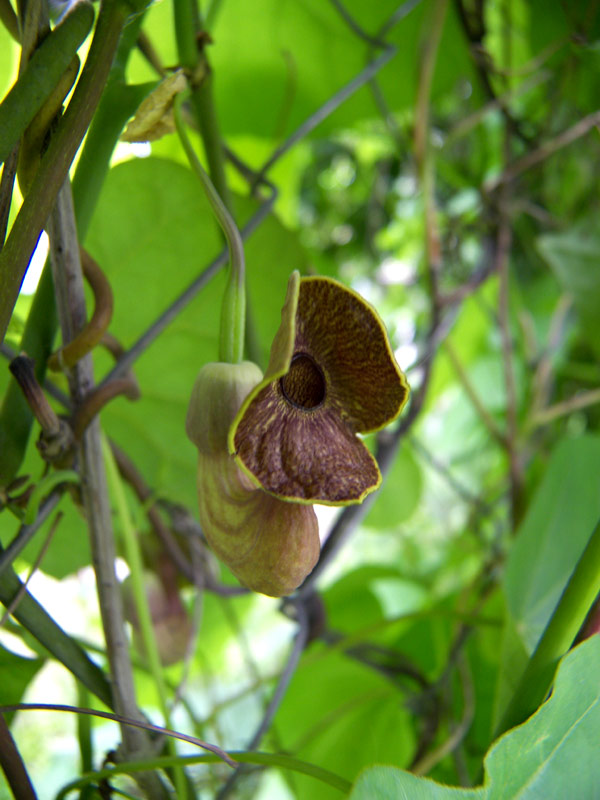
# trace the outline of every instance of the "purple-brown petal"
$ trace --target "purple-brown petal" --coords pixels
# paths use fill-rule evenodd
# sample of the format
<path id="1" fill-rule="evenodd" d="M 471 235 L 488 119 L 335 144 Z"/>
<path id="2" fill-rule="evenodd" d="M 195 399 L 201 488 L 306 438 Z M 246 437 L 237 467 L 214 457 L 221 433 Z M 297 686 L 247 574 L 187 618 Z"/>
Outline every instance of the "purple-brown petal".
<path id="1" fill-rule="evenodd" d="M 269 364 L 263 379 L 246 398 L 229 432 L 229 449 L 241 467 L 255 484 L 281 498 L 306 503 L 343 504 L 361 502 L 365 495 L 378 487 L 381 477 L 376 463 L 356 433 L 377 430 L 398 416 L 408 397 L 408 385 L 392 354 L 384 326 L 374 309 L 355 292 L 329 278 L 299 278 L 295 272 L 290 279 L 280 327 L 273 343 Z"/>
<path id="2" fill-rule="evenodd" d="M 408 398 L 408 387 L 405 377 L 395 362 L 384 326 L 376 311 L 359 295 L 337 282 L 326 278 L 306 278 L 301 281 L 296 318 L 296 337 L 294 350 L 304 352 L 312 356 L 326 376 L 328 397 L 327 402 L 333 403 L 356 432 L 376 431 L 397 417 Z"/>
<path id="3" fill-rule="evenodd" d="M 284 499 L 313 503 L 337 504 L 359 502 L 380 483 L 380 475 L 376 462 L 363 443 L 346 424 L 334 408 L 324 405 L 309 412 L 288 402 L 278 381 L 262 389 L 247 409 L 238 425 L 235 436 L 238 461 L 252 478 L 264 489 Z"/>

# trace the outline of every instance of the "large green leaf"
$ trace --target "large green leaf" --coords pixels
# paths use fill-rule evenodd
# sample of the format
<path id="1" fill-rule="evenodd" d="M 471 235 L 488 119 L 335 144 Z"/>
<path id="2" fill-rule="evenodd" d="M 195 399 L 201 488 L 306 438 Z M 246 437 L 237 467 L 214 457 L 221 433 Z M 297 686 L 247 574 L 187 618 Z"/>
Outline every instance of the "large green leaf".
<path id="1" fill-rule="evenodd" d="M 595 217 L 561 233 L 546 234 L 538 238 L 537 245 L 542 257 L 547 261 L 564 290 L 572 295 L 585 333 L 596 353 L 600 353 L 600 277 L 598 266 L 598 255 L 600 251 L 600 234 Z"/>
<path id="2" fill-rule="evenodd" d="M 300 3 L 277 0 L 258 0 L 250 7 L 245 0 L 228 0 L 221 8 L 210 30 L 213 41 L 208 50 L 214 77 L 214 89 L 220 124 L 225 134 L 251 134 L 276 142 L 287 135 L 361 71 L 367 62 L 369 48 L 350 28 L 332 4 L 316 0 L 304 0 Z M 412 110 L 416 96 L 419 41 L 428 33 L 430 4 L 420 2 L 391 31 L 386 39 L 398 47 L 397 53 L 378 75 L 391 110 Z M 434 96 L 445 96 L 458 90 L 460 81 L 473 77 L 473 68 L 455 10 L 450 6 L 440 49 L 446 54 L 445 68 L 436 71 L 433 88 Z M 367 85 L 361 89 L 319 126 L 319 134 L 346 126 L 361 118 L 377 116 L 379 112 Z M 171 9 L 168 3 L 152 5 L 144 26 L 167 65 L 174 63 L 177 57 L 173 46 Z M 361 0 L 345 0 L 344 5 L 352 17 L 373 35 L 398 7 L 396 0 L 382 0 L 367 5 Z M 133 63 L 131 75 L 137 80 L 148 79 L 149 74 L 139 59 Z M 372 58 L 382 53 L 377 49 Z"/>
<path id="3" fill-rule="evenodd" d="M 390 761 L 406 763 L 415 744 L 410 713 L 403 705 L 402 696 L 391 682 L 375 671 L 341 654 L 316 649 L 311 651 L 303 658 L 277 715 L 276 725 L 282 748 L 309 762 L 325 767 L 350 780 L 354 779 L 361 768 L 373 762 Z M 296 796 L 313 798 L 317 800 L 335 800 L 339 795 L 327 786 L 317 786 L 301 776 L 293 776 Z"/>
<path id="4" fill-rule="evenodd" d="M 398 525 L 410 518 L 419 505 L 423 483 L 421 469 L 411 450 L 405 445 L 399 449 L 391 468 L 384 478 L 383 486 L 379 492 L 365 520 L 365 524 L 372 527 L 391 530 L 397 529 Z"/>
<path id="5" fill-rule="evenodd" d="M 152 158 L 124 162 L 109 173 L 86 242 L 110 281 L 116 298 L 111 332 L 129 347 L 194 279 L 222 247 L 216 225 L 199 182 L 189 169 L 172 161 Z M 134 403 L 119 398 L 102 414 L 106 430 L 127 452 L 156 491 L 193 509 L 196 505 L 196 451 L 185 435 L 185 418 L 191 390 L 201 365 L 218 359 L 218 333 L 224 278 L 222 273 L 213 278 L 137 361 L 133 369 L 141 387 L 141 399 Z M 294 235 L 283 228 L 274 217 L 269 217 L 251 238 L 246 248 L 250 304 L 254 323 L 266 354 L 279 321 L 288 276 L 293 269 L 303 269 L 304 255 Z M 247 200 L 240 203 L 238 217 L 242 224 L 255 207 Z"/>
<path id="6" fill-rule="evenodd" d="M 538 800 L 542 798 L 597 798 L 600 781 L 600 763 L 597 756 L 598 734 L 600 727 L 600 636 L 595 635 L 569 653 L 562 661 L 551 698 L 524 724 L 504 735 L 492 747 L 485 759 L 485 779 L 483 787 L 476 789 L 460 789 L 441 785 L 393 767 L 378 766 L 366 769 L 357 780 L 350 795 L 350 800 L 450 800 L 477 798 L 483 800 Z"/>
<path id="7" fill-rule="evenodd" d="M 509 611 L 529 652 L 533 651 L 579 558 L 600 515 L 600 437 L 583 436 L 575 439 L 564 440 L 558 445 L 549 462 L 542 482 L 537 490 L 518 533 L 507 562 L 504 586 Z"/>

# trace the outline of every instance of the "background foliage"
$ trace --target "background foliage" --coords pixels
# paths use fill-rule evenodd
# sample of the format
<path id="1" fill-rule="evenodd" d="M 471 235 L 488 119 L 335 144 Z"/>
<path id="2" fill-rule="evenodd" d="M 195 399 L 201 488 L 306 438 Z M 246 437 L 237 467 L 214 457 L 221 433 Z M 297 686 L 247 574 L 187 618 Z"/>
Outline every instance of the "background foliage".
<path id="1" fill-rule="evenodd" d="M 95 9 L 96 25 L 79 50 L 84 69 L 66 104 L 68 125 L 56 121 L 32 157 L 29 146 L 38 78 L 21 69 L 19 110 L 0 131 L 4 166 L 0 195 L 0 219 L 9 230 L 0 259 L 0 307 L 8 325 L 0 374 L 0 598 L 9 611 L 0 622 L 0 704 L 59 702 L 153 721 L 236 752 L 237 770 L 188 742 L 172 745 L 98 718 L 29 710 L 5 712 L 0 730 L 0 797 L 107 797 L 107 781 L 126 796 L 299 798 L 594 797 L 600 777 L 592 746 L 598 739 L 600 536 L 600 306 L 599 235 L 600 11 L 594 0 L 547 4 L 537 0 L 378 0 L 214 0 L 210 3 L 103 0 Z M 323 552 L 314 574 L 295 596 L 282 602 L 237 591 L 236 580 L 206 551 L 196 519 L 195 452 L 183 430 L 187 405 L 198 368 L 216 358 L 223 281 L 222 240 L 207 201 L 174 132 L 143 146 L 116 142 L 140 102 L 179 64 L 193 87 L 186 118 L 197 148 L 246 237 L 249 310 L 247 354 L 264 368 L 291 270 L 336 277 L 362 293 L 380 312 L 413 393 L 399 424 L 368 439 L 385 473 L 383 488 L 360 507 L 320 512 Z M 91 120 L 86 145 L 71 171 L 79 237 L 110 283 L 115 300 L 110 332 L 121 345 L 115 356 L 95 347 L 92 378 L 104 388 L 134 372 L 139 398 L 115 397 L 101 409 L 101 429 L 117 447 L 118 476 L 93 424 L 73 465 L 84 484 L 58 483 L 34 444 L 40 428 L 7 366 L 19 350 L 27 350 L 57 414 L 78 414 L 93 381 L 80 370 L 44 376 L 46 359 L 59 340 L 49 263 L 34 295 L 16 292 L 46 216 L 54 244 L 65 226 L 62 180 Z M 40 0 L 15 8 L 1 0 L 0 81 L 5 109 L 38 12 L 56 22 L 63 11 Z M 128 654 L 114 643 L 124 630 L 117 597 L 123 593 L 129 622 L 144 613 L 131 595 L 138 577 L 155 590 L 149 601 L 159 650 L 176 662 L 161 669 L 137 623 Z M 53 258 L 58 293 L 68 251 L 78 245 L 70 239 Z M 120 575 L 124 590 L 111 577 L 113 532 Z M 78 305 L 72 296 L 57 312 L 62 325 Z M 19 185 L 13 185 L 18 140 L 22 133 Z M 118 685 L 132 675 L 132 690 L 119 697 Z M 22 206 L 27 164 L 34 177 Z M 110 504 L 103 476 L 108 457 Z"/>

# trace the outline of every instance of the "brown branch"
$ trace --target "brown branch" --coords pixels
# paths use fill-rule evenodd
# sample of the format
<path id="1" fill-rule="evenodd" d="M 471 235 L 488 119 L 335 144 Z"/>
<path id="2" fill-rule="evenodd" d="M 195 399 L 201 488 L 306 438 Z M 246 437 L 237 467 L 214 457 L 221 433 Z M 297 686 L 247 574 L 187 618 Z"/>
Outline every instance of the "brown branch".
<path id="1" fill-rule="evenodd" d="M 80 441 L 86 429 L 106 404 L 121 394 L 131 400 L 137 400 L 140 396 L 139 385 L 130 372 L 125 377 L 112 379 L 109 383 L 95 389 L 88 394 L 77 407 L 72 418 L 72 427 L 75 440 Z"/>
<path id="2" fill-rule="evenodd" d="M 125 631 L 122 601 L 115 569 L 116 557 L 114 535 L 101 442 L 100 427 L 97 416 L 84 433 L 79 448 L 79 457 L 83 505 L 88 525 L 101 616 L 111 675 L 114 708 L 118 715 L 142 722 L 142 716 L 137 706 L 133 673 Z M 48 225 L 51 259 L 56 294 L 58 314 L 65 344 L 75 338 L 86 324 L 86 312 L 82 272 L 79 257 L 79 247 L 70 184 L 66 182 L 60 192 Z M 68 373 L 69 384 L 75 407 L 94 388 L 92 358 L 88 352 Z M 153 751 L 145 733 L 138 727 L 122 724 L 121 729 L 125 753 L 140 755 Z M 144 772 L 139 779 L 149 797 L 155 800 L 166 800 L 167 792 L 157 773 Z"/>
<path id="3" fill-rule="evenodd" d="M 54 371 L 71 368 L 100 342 L 112 319 L 114 302 L 112 290 L 110 284 L 97 263 L 84 248 L 80 248 L 80 256 L 83 273 L 89 284 L 94 294 L 95 306 L 92 316 L 77 336 L 51 355 L 48 361 L 49 368 Z"/>
<path id="4" fill-rule="evenodd" d="M 509 462 L 509 469 L 512 519 L 514 532 L 522 515 L 523 489 L 522 469 L 517 447 L 518 437 L 518 423 L 516 389 L 513 364 L 513 349 L 509 313 L 509 258 L 512 242 L 511 222 L 508 217 L 503 203 L 500 210 L 501 216 L 498 231 L 496 261 L 496 267 L 499 278 L 498 305 L 498 316 L 501 340 L 502 359 L 506 396 L 506 407 L 507 429 L 505 439 L 505 445 Z"/>
<path id="5" fill-rule="evenodd" d="M 7 780 L 8 785 L 14 797 L 20 800 L 37 800 L 37 796 L 26 769 L 25 765 L 12 736 L 3 714 L 0 712 L 0 764 Z"/>
<path id="6" fill-rule="evenodd" d="M 458 379 L 468 397 L 481 420 L 491 435 L 503 448 L 507 446 L 506 437 L 482 402 L 479 396 L 472 385 L 468 375 L 448 338 L 444 343 L 444 349 L 456 373 Z"/>
<path id="7" fill-rule="evenodd" d="M 586 116 L 569 128 L 565 130 L 552 139 L 548 140 L 535 150 L 531 151 L 508 165 L 500 175 L 486 182 L 484 190 L 488 192 L 492 192 L 501 186 L 512 182 L 524 172 L 544 161 L 561 149 L 571 144 L 587 134 L 594 128 L 600 128 L 600 109 Z"/>

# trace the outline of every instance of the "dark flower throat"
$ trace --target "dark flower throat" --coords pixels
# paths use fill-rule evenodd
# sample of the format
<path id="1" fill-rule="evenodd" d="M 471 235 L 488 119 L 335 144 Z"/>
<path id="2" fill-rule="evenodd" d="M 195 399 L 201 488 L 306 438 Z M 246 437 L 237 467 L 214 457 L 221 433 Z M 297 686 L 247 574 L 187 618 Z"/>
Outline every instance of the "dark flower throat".
<path id="1" fill-rule="evenodd" d="M 285 398 L 295 407 L 305 410 L 312 410 L 321 405 L 325 399 L 326 389 L 325 379 L 322 371 L 312 357 L 305 353 L 298 353 L 293 356 L 288 373 L 280 379 L 280 387 Z"/>

